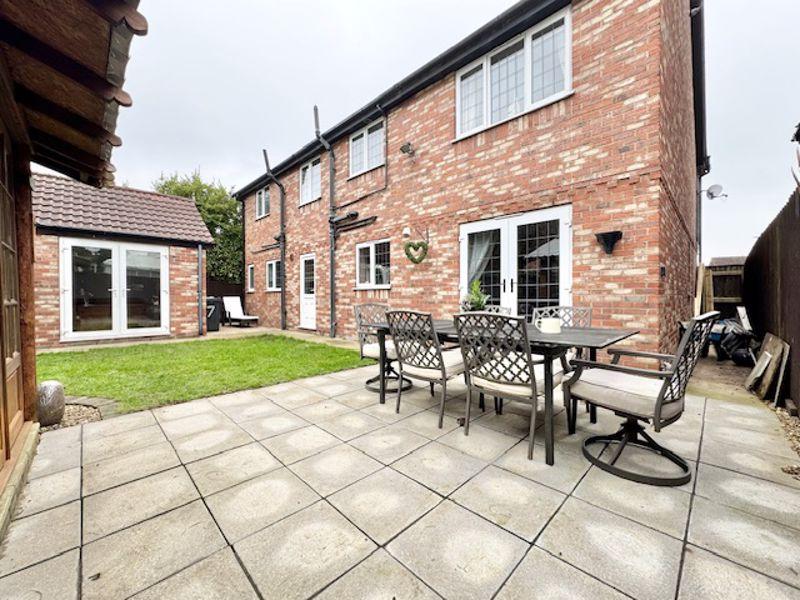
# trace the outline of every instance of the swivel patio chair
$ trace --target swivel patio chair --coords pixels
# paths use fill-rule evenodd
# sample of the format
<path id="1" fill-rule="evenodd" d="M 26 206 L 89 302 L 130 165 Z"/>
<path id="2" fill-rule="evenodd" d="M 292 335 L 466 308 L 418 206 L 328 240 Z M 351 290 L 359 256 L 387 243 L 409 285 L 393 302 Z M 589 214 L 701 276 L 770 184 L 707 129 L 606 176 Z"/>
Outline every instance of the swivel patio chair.
<path id="1" fill-rule="evenodd" d="M 659 444 L 645 432 L 643 424 L 651 424 L 656 432 L 678 420 L 683 413 L 686 387 L 719 312 L 709 312 L 691 320 L 674 355 L 611 348 L 607 351 L 613 356 L 611 364 L 576 359 L 572 362 L 576 367 L 572 376 L 563 386 L 565 401 L 572 406 L 569 425 L 571 434 L 575 429 L 575 414 L 578 400 L 584 400 L 592 405 L 607 409 L 627 419 L 616 433 L 589 437 L 583 441 L 583 455 L 592 463 L 604 470 L 623 478 L 652 485 L 675 486 L 688 482 L 691 477 L 689 465 L 683 458 Z M 680 475 L 661 477 L 627 470 L 616 465 L 624 449 L 629 445 L 638 447 L 664 457 L 680 469 Z M 621 355 L 658 360 L 662 368 L 654 370 L 619 365 Z M 589 449 L 598 444 L 606 445 L 605 451 L 595 456 Z M 613 452 L 604 460 L 605 455 L 613 448 Z"/>
<path id="2" fill-rule="evenodd" d="M 434 326 L 431 314 L 414 311 L 389 310 L 386 314 L 398 359 L 400 377 L 409 377 L 430 383 L 432 390 L 435 383 L 442 386 L 438 427 L 443 428 L 444 407 L 447 395 L 447 382 L 463 373 L 464 367 L 459 349 L 443 350 Z M 402 387 L 397 388 L 396 412 L 399 413 L 402 391 Z"/>
<path id="3" fill-rule="evenodd" d="M 361 358 L 368 358 L 380 361 L 380 348 L 378 336 L 374 329 L 375 324 L 386 324 L 386 313 L 389 309 L 388 305 L 377 303 L 367 303 L 353 306 Z M 385 345 L 385 364 L 380 366 L 384 371 L 384 375 L 387 386 L 387 391 L 394 392 L 400 380 L 399 375 L 392 365 L 397 359 L 395 348 L 393 343 L 387 338 Z M 364 382 L 369 390 L 379 392 L 380 373 Z M 411 382 L 407 379 L 402 382 L 406 389 L 411 388 Z"/>

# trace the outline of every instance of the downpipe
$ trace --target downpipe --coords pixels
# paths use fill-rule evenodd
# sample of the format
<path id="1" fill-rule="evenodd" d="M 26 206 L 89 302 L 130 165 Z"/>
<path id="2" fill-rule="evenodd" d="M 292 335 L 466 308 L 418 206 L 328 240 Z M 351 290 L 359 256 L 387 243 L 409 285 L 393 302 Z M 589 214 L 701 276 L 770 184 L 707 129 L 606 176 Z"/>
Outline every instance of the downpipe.
<path id="1" fill-rule="evenodd" d="M 336 304 L 335 271 L 336 229 L 335 224 L 336 216 L 335 193 L 335 154 L 332 146 L 321 134 L 319 123 L 319 112 L 316 104 L 314 110 L 315 132 L 316 137 L 328 154 L 329 180 L 329 301 L 329 320 L 330 326 L 329 335 L 332 339 L 336 337 Z"/>

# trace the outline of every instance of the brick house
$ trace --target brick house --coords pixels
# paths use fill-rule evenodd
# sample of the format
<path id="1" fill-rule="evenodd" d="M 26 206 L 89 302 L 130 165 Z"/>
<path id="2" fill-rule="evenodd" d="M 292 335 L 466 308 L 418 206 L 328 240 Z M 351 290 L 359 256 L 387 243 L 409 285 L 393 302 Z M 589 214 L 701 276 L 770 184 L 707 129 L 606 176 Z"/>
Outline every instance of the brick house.
<path id="1" fill-rule="evenodd" d="M 244 206 L 246 309 L 270 326 L 280 326 L 282 297 L 286 327 L 315 330 L 321 334 L 353 336 L 353 305 L 373 300 L 434 313 L 440 319 L 456 312 L 470 282 L 478 278 L 493 301 L 526 316 L 537 306 L 564 304 L 593 307 L 594 325 L 641 328 L 639 344 L 665 348 L 676 342 L 678 320 L 691 314 L 699 240 L 698 179 L 708 171 L 705 139 L 702 6 L 699 0 L 529 0 L 520 2 L 235 193 Z M 406 242 L 428 242 L 427 257 L 417 264 L 406 256 Z M 596 234 L 621 231 L 621 238 L 607 254 Z"/>
<path id="2" fill-rule="evenodd" d="M 205 325 L 205 248 L 213 241 L 192 200 L 122 187 L 95 188 L 67 178 L 35 173 L 32 178 L 34 226 L 36 345 L 42 348 L 89 342 L 138 338 L 199 336 L 203 334 Z"/>

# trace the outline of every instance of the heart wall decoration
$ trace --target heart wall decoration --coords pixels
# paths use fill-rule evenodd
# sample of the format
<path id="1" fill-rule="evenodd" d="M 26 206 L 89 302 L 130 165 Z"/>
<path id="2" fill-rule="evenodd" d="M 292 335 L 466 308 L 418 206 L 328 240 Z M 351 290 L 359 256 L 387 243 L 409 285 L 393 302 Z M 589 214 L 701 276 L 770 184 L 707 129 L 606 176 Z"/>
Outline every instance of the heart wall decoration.
<path id="1" fill-rule="evenodd" d="M 424 240 L 418 241 L 407 241 L 404 245 L 405 256 L 414 264 L 419 264 L 424 261 L 427 256 L 429 246 L 428 242 Z"/>

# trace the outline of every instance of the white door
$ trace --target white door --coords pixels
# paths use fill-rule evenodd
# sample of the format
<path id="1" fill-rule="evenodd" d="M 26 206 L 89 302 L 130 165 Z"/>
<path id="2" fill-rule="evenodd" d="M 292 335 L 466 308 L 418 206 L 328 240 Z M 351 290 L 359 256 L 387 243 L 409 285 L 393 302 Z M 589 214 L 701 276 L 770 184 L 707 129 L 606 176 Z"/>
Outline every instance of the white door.
<path id="1" fill-rule="evenodd" d="M 471 283 L 478 278 L 484 293 L 491 295 L 490 303 L 510 308 L 514 314 L 529 317 L 534 308 L 571 304 L 571 207 L 567 205 L 539 210 L 512 216 L 465 224 L 460 227 L 460 296 L 465 296 Z"/>
<path id="2" fill-rule="evenodd" d="M 300 257 L 300 328 L 316 330 L 316 289 L 315 266 L 315 256 L 311 254 L 309 255 L 304 255 Z"/>

